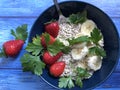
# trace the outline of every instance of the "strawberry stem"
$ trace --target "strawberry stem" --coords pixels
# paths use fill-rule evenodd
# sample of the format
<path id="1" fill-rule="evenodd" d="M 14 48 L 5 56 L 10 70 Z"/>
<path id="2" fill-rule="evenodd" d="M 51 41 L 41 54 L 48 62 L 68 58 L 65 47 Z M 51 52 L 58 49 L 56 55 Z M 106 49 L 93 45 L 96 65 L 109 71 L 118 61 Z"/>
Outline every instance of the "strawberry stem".
<path id="1" fill-rule="evenodd" d="M 3 48 L 0 48 L 0 57 L 7 57 L 5 53 Z"/>

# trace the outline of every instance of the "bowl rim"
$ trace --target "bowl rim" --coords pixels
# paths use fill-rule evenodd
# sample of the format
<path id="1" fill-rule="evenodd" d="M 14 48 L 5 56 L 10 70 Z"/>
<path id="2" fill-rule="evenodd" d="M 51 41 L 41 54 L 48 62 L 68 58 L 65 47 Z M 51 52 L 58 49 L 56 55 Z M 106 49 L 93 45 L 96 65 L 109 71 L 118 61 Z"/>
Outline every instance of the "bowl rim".
<path id="1" fill-rule="evenodd" d="M 119 60 L 120 55 L 119 57 L 120 51 L 120 37 L 117 29 L 114 23 L 110 17 L 107 15 L 109 14 L 107 14 L 102 10 L 96 6 L 90 3 L 84 1 L 80 1 L 74 0 L 75 1 L 72 0 L 70 1 L 63 1 L 59 2 L 59 4 L 70 3 L 70 2 L 77 3 L 83 3 L 87 5 L 89 5 L 95 8 L 105 15 L 113 26 L 116 33 L 116 35 L 118 38 L 118 45 L 119 43 L 118 48 L 118 54 L 116 58 L 116 61 L 113 68 L 112 68 L 110 73 L 108 74 L 106 78 L 105 78 L 100 82 L 93 86 L 85 90 L 90 90 L 99 86 L 103 83 L 111 76 L 113 72 L 116 68 L 118 64 Z M 32 30 L 35 24 L 36 21 L 37 23 L 38 17 L 39 19 L 41 15 L 42 16 L 46 11 L 55 6 L 54 4 L 53 4 L 49 6 L 43 11 L 41 13 L 34 22 L 34 24 L 32 26 L 31 30 Z M 56 89 L 61 90 L 65 90 L 68 88 L 60 88 L 56 86 L 55 86 L 46 80 L 44 77 L 40 76 L 41 79 L 49 85 Z M 31 33 L 30 31 L 29 38 L 31 34 Z"/>

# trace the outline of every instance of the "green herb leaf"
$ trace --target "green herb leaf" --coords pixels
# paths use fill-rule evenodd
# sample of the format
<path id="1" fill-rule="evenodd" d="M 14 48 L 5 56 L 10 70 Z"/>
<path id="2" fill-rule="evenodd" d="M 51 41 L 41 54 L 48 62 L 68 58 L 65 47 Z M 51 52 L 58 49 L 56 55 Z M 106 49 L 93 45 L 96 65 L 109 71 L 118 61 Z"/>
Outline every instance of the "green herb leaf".
<path id="1" fill-rule="evenodd" d="M 62 51 L 64 53 L 68 53 L 70 49 L 70 47 L 65 46 L 63 43 L 58 40 L 57 40 L 52 44 L 47 46 L 47 50 L 53 55 L 55 55 L 60 52 Z"/>
<path id="2" fill-rule="evenodd" d="M 59 88 L 68 88 L 66 87 L 70 88 L 74 87 L 74 83 L 71 77 L 70 76 L 68 77 L 63 77 L 59 78 L 59 85 L 58 83 Z"/>
<path id="3" fill-rule="evenodd" d="M 23 71 L 30 71 L 35 74 L 39 76 L 42 74 L 42 70 L 45 68 L 45 64 L 41 61 L 39 56 L 33 56 L 30 54 L 26 53 L 26 55 L 25 53 L 23 57 L 21 57 L 21 61 L 23 69 Z"/>
<path id="4" fill-rule="evenodd" d="M 90 75 L 87 70 L 79 67 L 76 68 L 77 76 L 78 76 L 82 78 L 86 77 L 86 76 Z"/>
<path id="5" fill-rule="evenodd" d="M 79 43 L 85 42 L 89 42 L 90 40 L 88 36 L 83 36 L 76 38 L 68 39 L 69 44 L 72 45 Z"/>
<path id="6" fill-rule="evenodd" d="M 78 78 L 75 80 L 75 83 L 76 85 L 81 87 L 82 89 L 83 83 L 80 77 L 76 77 Z"/>
<path id="7" fill-rule="evenodd" d="M 91 33 L 91 37 L 90 38 L 94 44 L 95 43 L 97 46 L 99 41 L 100 40 L 102 39 L 102 35 L 99 29 L 98 28 L 94 28 L 94 29 Z"/>
<path id="8" fill-rule="evenodd" d="M 0 57 L 7 57 L 4 51 L 4 48 L 0 48 Z"/>
<path id="9" fill-rule="evenodd" d="M 46 45 L 48 45 L 48 44 L 50 41 L 50 35 L 47 33 L 43 33 L 42 35 L 44 36 Z"/>
<path id="10" fill-rule="evenodd" d="M 92 55 L 96 55 L 104 57 L 106 56 L 106 53 L 104 49 L 100 47 L 97 46 L 89 48 L 89 53 Z"/>
<path id="11" fill-rule="evenodd" d="M 87 19 L 87 11 L 83 11 L 83 12 L 80 13 L 80 12 L 76 14 L 71 14 L 68 19 L 69 19 L 70 22 L 74 24 L 82 23 L 86 21 Z"/>
<path id="12" fill-rule="evenodd" d="M 80 68 L 82 67 L 77 67 L 75 72 L 77 73 L 75 83 L 76 85 L 82 87 L 83 85 L 82 79 L 85 79 L 83 78 L 91 76 L 86 69 Z"/>
<path id="13" fill-rule="evenodd" d="M 31 54 L 37 56 L 39 53 L 40 55 L 40 53 L 43 49 L 43 48 L 41 44 L 40 36 L 37 36 L 33 38 L 33 42 L 32 43 L 28 43 L 27 47 L 26 48 L 27 51 L 31 53 L 33 53 Z"/>
<path id="14" fill-rule="evenodd" d="M 28 35 L 27 28 L 27 24 L 23 24 L 23 25 L 17 27 L 15 32 L 12 28 L 11 33 L 14 37 L 15 35 L 15 39 L 20 39 L 25 41 L 26 40 Z"/>

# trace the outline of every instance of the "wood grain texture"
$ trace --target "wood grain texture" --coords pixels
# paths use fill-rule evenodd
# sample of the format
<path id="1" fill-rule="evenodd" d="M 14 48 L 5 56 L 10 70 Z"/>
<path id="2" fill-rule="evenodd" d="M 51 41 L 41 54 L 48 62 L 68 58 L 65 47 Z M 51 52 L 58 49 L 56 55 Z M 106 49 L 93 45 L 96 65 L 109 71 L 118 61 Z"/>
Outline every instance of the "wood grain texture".
<path id="1" fill-rule="evenodd" d="M 10 34 L 10 30 L 13 29 L 14 29 L 18 26 L 24 24 L 28 24 L 28 32 L 30 32 L 30 30 L 33 24 L 39 15 L 46 9 L 53 4 L 52 0 L 0 0 L 0 47 L 2 47 L 3 42 L 4 42 L 13 38 Z M 0 90 L 45 90 L 56 90 L 56 89 L 50 86 L 39 77 L 34 75 L 29 72 L 22 72 L 20 60 L 20 58 L 24 53 L 24 49 L 27 43 L 26 43 L 23 48 L 23 49 L 19 55 L 15 58 L 0 58 Z M 118 32 L 120 36 L 120 0 L 76 0 L 78 1 L 82 1 L 87 2 L 91 4 L 96 6 L 102 10 L 109 16 L 110 16 L 116 27 L 118 31 Z M 120 59 L 119 62 L 115 70 L 108 80 L 107 80 L 102 84 L 94 89 L 95 90 L 120 90 Z M 58 0 L 59 2 L 68 1 L 68 0 Z M 69 0 L 70 1 L 72 0 Z"/>
<path id="2" fill-rule="evenodd" d="M 0 0 L 0 17 L 14 17 L 16 16 L 21 17 L 25 16 L 30 17 L 36 17 L 42 12 L 50 6 L 54 4 L 53 3 L 52 0 Z M 78 1 L 82 1 L 87 2 L 96 6 L 107 13 L 110 17 L 119 17 L 120 15 L 120 10 L 119 6 L 120 8 L 119 2 L 120 4 L 120 0 L 99 0 L 101 1 L 95 0 L 76 0 Z M 70 0 L 58 0 L 59 2 L 68 1 L 72 1 Z M 43 3 L 46 2 L 48 3 Z M 114 12 L 116 13 L 113 13 Z"/>
<path id="3" fill-rule="evenodd" d="M 47 90 L 49 89 L 50 90 L 56 90 L 56 89 L 50 86 L 39 77 L 28 72 L 23 72 L 20 70 L 5 70 L 7 69 L 3 70 L 1 68 L 0 75 L 0 90 L 21 90 L 22 87 L 22 90 L 45 90 L 43 89 Z M 119 77 L 119 73 L 113 73 L 113 75 L 103 84 L 95 89 L 93 90 L 102 90 L 104 88 L 106 90 L 110 90 L 119 89 L 120 87 L 119 82 L 120 84 L 120 79 L 118 80 L 119 79 L 115 77 Z M 111 83 L 115 83 L 114 85 Z M 41 87 L 42 89 L 40 89 Z"/>

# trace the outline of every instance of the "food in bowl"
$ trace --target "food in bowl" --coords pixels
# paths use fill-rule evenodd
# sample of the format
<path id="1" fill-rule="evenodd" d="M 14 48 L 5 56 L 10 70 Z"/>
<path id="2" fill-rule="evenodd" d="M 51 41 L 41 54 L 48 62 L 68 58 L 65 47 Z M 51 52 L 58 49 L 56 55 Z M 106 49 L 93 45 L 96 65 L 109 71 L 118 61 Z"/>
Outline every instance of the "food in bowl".
<path id="1" fill-rule="evenodd" d="M 33 41 L 26 46 L 27 53 L 21 58 L 21 62 L 23 67 L 23 71 L 30 71 L 39 76 L 43 73 L 43 68 L 44 70 L 46 65 L 48 69 L 49 67 L 49 72 L 52 76 L 57 77 L 59 77 L 59 81 L 58 84 L 59 88 L 71 88 L 75 86 L 76 85 L 82 87 L 83 85 L 82 80 L 87 79 L 88 79 L 92 76 L 94 72 L 100 69 L 102 65 L 102 60 L 106 55 L 104 48 L 103 49 L 104 43 L 104 38 L 101 32 L 97 26 L 94 21 L 87 18 L 87 11 L 82 11 L 84 12 L 79 12 L 75 14 L 71 14 L 68 18 L 68 21 L 65 23 L 61 23 L 57 21 L 53 21 L 47 22 L 45 24 L 45 32 L 42 33 L 42 35 L 36 35 L 36 37 L 33 37 Z"/>

